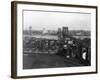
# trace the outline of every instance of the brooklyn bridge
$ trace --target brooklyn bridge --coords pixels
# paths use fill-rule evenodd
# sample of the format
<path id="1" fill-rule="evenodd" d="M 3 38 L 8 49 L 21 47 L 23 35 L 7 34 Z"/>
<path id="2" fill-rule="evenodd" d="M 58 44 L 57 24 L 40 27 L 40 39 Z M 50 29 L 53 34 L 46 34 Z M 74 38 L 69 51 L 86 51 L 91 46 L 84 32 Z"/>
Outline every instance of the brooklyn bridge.
<path id="1" fill-rule="evenodd" d="M 90 66 L 91 64 L 91 46 L 90 48 L 91 44 L 90 37 L 86 36 L 84 38 L 84 35 L 77 35 L 79 36 L 75 35 L 73 36 L 69 34 L 69 32 L 68 27 L 63 27 L 62 29 L 60 28 L 59 27 L 57 32 L 51 31 L 53 32 L 48 31 L 47 33 L 43 33 L 43 31 L 32 31 L 30 27 L 30 30 L 25 32 L 24 30 L 23 35 L 23 69 L 27 69 L 40 68 L 48 68 L 65 67 L 69 67 L 86 66 Z M 77 38 L 78 37 L 80 38 Z"/>

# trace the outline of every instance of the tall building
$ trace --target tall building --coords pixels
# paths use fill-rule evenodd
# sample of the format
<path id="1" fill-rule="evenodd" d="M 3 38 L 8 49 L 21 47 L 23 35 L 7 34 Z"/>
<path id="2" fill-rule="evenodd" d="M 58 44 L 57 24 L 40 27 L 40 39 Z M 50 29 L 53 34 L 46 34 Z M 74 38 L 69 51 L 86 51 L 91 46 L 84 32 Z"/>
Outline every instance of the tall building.
<path id="1" fill-rule="evenodd" d="M 29 34 L 32 35 L 32 26 L 29 26 Z"/>
<path id="2" fill-rule="evenodd" d="M 61 40 L 62 38 L 62 32 L 61 28 L 58 28 L 58 40 Z"/>

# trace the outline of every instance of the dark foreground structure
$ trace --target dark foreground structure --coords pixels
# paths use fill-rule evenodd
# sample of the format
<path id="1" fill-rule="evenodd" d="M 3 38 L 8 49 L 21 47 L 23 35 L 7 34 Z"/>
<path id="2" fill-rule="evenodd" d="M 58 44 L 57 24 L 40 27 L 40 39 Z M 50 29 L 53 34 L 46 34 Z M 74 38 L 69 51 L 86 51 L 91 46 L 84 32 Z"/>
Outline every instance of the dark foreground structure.
<path id="1" fill-rule="evenodd" d="M 30 34 L 24 35 L 23 46 L 23 69 L 27 69 L 40 68 L 49 68 L 64 67 L 68 67 L 85 66 L 90 66 L 91 64 L 91 47 L 90 49 L 91 44 L 89 43 L 91 43 L 90 38 L 88 38 L 78 39 L 70 35 L 69 34 L 68 27 L 63 27 L 62 31 L 60 27 L 57 32 L 58 33 L 49 33 L 51 32 L 44 34 L 40 31 L 41 32 L 35 32 L 35 33 L 30 30 L 29 33 Z"/>

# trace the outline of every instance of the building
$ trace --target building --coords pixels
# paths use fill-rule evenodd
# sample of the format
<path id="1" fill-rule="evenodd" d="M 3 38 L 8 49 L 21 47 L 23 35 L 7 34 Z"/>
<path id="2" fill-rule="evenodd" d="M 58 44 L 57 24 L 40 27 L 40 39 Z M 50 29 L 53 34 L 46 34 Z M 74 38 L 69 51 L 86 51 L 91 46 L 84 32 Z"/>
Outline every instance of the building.
<path id="1" fill-rule="evenodd" d="M 86 51 L 85 49 L 86 52 L 88 53 L 86 54 L 87 56 L 90 55 L 90 52 L 87 52 L 87 51 L 91 51 L 89 50 L 90 48 L 91 47 L 87 48 L 89 47 L 83 47 L 82 43 L 81 45 L 81 40 L 77 39 L 72 36 L 70 36 L 69 32 L 68 27 L 65 27 L 65 26 L 61 28 L 63 29 L 59 28 L 58 29 L 57 34 L 53 35 L 52 36 L 50 31 L 50 34 L 46 34 L 44 35 L 40 34 L 40 31 L 37 32 L 36 30 L 34 36 L 32 33 L 34 32 L 30 31 L 33 32 L 29 35 L 24 35 L 24 39 L 27 39 L 25 40 L 24 41 L 24 53 L 34 53 L 39 54 L 37 53 L 46 54 L 57 54 L 63 56 L 67 58 L 71 58 L 75 57 L 79 58 L 83 60 L 82 58 L 84 52 L 83 48 L 84 50 L 84 48 L 88 50 Z M 90 58 L 88 57 L 85 59 L 88 60 L 90 63 Z"/>

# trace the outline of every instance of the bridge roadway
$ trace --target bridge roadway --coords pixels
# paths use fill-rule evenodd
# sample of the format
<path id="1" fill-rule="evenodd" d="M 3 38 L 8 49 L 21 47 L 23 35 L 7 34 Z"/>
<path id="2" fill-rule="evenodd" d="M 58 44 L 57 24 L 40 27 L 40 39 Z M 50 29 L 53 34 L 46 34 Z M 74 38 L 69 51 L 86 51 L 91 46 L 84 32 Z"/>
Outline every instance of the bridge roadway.
<path id="1" fill-rule="evenodd" d="M 31 54 L 27 53 L 29 54 L 25 53 L 23 56 L 23 60 L 24 58 L 23 63 L 23 69 L 32 69 L 36 68 L 34 69 L 39 68 L 49 68 L 64 67 L 70 67 L 81 66 L 85 66 L 85 64 L 84 64 L 79 60 L 75 58 L 67 58 L 54 54 L 39 54 L 29 53 Z"/>

